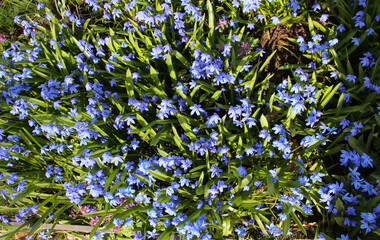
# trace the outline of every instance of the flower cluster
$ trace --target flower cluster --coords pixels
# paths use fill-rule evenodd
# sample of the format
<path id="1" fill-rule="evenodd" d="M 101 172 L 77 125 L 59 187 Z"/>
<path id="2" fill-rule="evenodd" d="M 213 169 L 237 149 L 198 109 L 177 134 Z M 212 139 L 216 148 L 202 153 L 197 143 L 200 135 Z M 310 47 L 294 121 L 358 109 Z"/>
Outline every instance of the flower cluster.
<path id="1" fill-rule="evenodd" d="M 378 153 L 378 136 L 380 119 L 377 113 L 379 88 L 375 82 L 379 51 L 357 48 L 371 39 L 378 39 L 376 31 L 380 17 L 366 11 L 367 1 L 353 1 L 354 16 L 345 16 L 349 11 L 342 11 L 342 18 L 333 15 L 321 1 L 310 4 L 297 0 L 284 1 L 261 0 L 249 1 L 170 1 L 105 1 L 85 0 L 83 11 L 91 11 L 94 19 L 83 19 L 67 5 L 58 17 L 53 13 L 51 5 L 39 3 L 38 10 L 42 21 L 36 22 L 14 18 L 29 39 L 28 43 L 13 43 L 3 53 L 0 68 L 0 161 L 0 189 L 4 204 L 21 206 L 16 214 L 6 212 L 0 219 L 3 224 L 8 224 L 11 217 L 22 223 L 42 211 L 46 221 L 58 221 L 66 207 L 78 212 L 82 221 L 105 230 L 114 229 L 115 234 L 124 238 L 133 230 L 135 239 L 154 239 L 160 234 L 164 237 L 177 232 L 187 240 L 230 237 L 289 236 L 297 231 L 307 235 L 316 230 L 317 239 L 360 237 L 374 237 L 380 210 L 375 184 Z M 298 21 L 302 26 L 299 16 L 307 12 L 309 28 L 305 35 L 289 36 L 289 57 L 296 62 L 272 70 L 269 65 L 275 52 L 259 44 L 261 36 Z M 303 223 L 312 219 L 320 225 L 325 218 L 331 218 L 328 225 L 315 229 L 305 229 Z M 52 199 L 65 204 L 63 208 L 46 212 Z M 91 239 L 101 239 L 105 233 L 93 230 Z M 39 237 L 47 240 L 51 233 L 41 231 Z M 340 225 L 346 235 L 330 230 Z M 351 34 L 344 31 L 357 27 Z"/>

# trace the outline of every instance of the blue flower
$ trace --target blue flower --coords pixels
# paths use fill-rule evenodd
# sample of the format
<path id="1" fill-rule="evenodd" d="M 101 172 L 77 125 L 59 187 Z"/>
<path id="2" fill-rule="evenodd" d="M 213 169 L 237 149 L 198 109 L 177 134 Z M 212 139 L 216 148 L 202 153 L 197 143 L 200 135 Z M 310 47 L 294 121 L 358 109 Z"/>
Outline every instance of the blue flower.
<path id="1" fill-rule="evenodd" d="M 110 72 L 115 70 L 115 65 L 111 64 L 113 63 L 108 62 L 107 61 L 106 66 L 105 68 L 107 72 Z"/>
<path id="2" fill-rule="evenodd" d="M 155 115 L 158 117 L 162 120 L 169 117 L 169 115 L 173 115 L 178 112 L 175 107 L 171 104 L 173 100 L 163 99 L 161 103 L 158 107 L 160 109 L 158 113 Z"/>
<path id="3" fill-rule="evenodd" d="M 341 234 L 341 236 L 335 239 L 338 240 L 350 240 L 348 233 L 347 235 L 345 235 Z"/>
<path id="4" fill-rule="evenodd" d="M 210 169 L 211 174 L 211 178 L 214 178 L 215 176 L 219 177 L 220 175 L 220 173 L 224 172 L 214 164 L 213 164 Z"/>
<path id="5" fill-rule="evenodd" d="M 363 153 L 361 157 L 361 165 L 365 168 L 369 166 L 373 167 L 372 161 L 373 163 L 373 161 L 367 154 Z"/>
<path id="6" fill-rule="evenodd" d="M 355 83 L 357 77 L 353 75 L 347 75 L 346 80 L 347 80 L 351 82 Z"/>
<path id="7" fill-rule="evenodd" d="M 129 146 L 130 147 L 134 149 L 132 150 L 136 150 L 139 146 L 140 141 L 137 141 L 136 138 L 134 138 Z"/>
<path id="8" fill-rule="evenodd" d="M 243 226 L 242 226 L 239 228 L 235 229 L 235 231 L 238 235 L 240 237 L 245 237 L 247 229 Z"/>
<path id="9" fill-rule="evenodd" d="M 375 32 L 376 31 L 372 28 L 368 28 L 365 32 L 366 32 L 368 36 L 373 35 Z"/>
<path id="10" fill-rule="evenodd" d="M 319 5 L 317 1 L 313 4 L 312 8 L 314 12 L 319 11 L 317 10 L 321 10 L 321 6 Z"/>
<path id="11" fill-rule="evenodd" d="M 143 240 L 144 238 L 144 236 L 140 234 L 142 233 L 140 232 L 136 232 L 134 236 L 134 240 Z"/>
<path id="12" fill-rule="evenodd" d="M 214 128 L 216 125 L 217 124 L 222 121 L 222 120 L 217 113 L 215 113 L 211 116 L 210 116 L 206 122 L 206 124 L 209 128 L 212 125 Z"/>
<path id="13" fill-rule="evenodd" d="M 117 227 L 122 225 L 123 224 L 123 220 L 122 220 L 119 218 L 114 218 L 113 220 L 113 224 Z"/>
<path id="14" fill-rule="evenodd" d="M 351 218 L 345 217 L 344 225 L 349 226 L 356 227 L 356 221 L 349 219 Z"/>
<path id="15" fill-rule="evenodd" d="M 276 25 L 280 24 L 280 20 L 277 16 L 272 16 L 274 17 L 271 17 L 272 22 L 275 26 Z"/>
<path id="16" fill-rule="evenodd" d="M 247 28 L 251 30 L 255 28 L 255 24 L 252 22 L 251 22 L 247 24 Z"/>
<path id="17" fill-rule="evenodd" d="M 370 52 L 368 52 L 363 54 L 363 57 L 359 58 L 362 68 L 363 67 L 371 68 L 376 62 L 373 56 Z"/>
<path id="18" fill-rule="evenodd" d="M 240 42 L 239 36 L 235 34 L 232 34 L 231 39 L 232 42 Z"/>
<path id="19" fill-rule="evenodd" d="M 122 13 L 119 9 L 115 8 L 116 9 L 113 9 L 112 13 L 113 19 L 120 18 L 120 14 Z"/>
<path id="20" fill-rule="evenodd" d="M 305 214 L 311 214 L 313 213 L 312 209 L 312 205 L 311 207 L 310 203 L 309 203 L 302 205 L 302 206 L 301 208 Z"/>
<path id="21" fill-rule="evenodd" d="M 258 180 L 257 179 L 254 183 L 255 186 L 258 187 L 262 186 L 262 182 Z"/>
<path id="22" fill-rule="evenodd" d="M 267 230 L 269 234 L 270 235 L 276 237 L 280 237 L 282 234 L 283 233 L 281 229 L 276 225 L 272 222 L 272 223 L 269 224 L 271 225 L 266 225 Z"/>
<path id="23" fill-rule="evenodd" d="M 52 165 L 48 165 L 46 168 L 45 176 L 48 178 L 50 178 L 53 173 L 53 166 Z"/>
<path id="24" fill-rule="evenodd" d="M 348 207 L 346 211 L 348 215 L 355 216 L 357 215 L 355 211 L 355 208 L 351 206 L 349 207 Z"/>
<path id="25" fill-rule="evenodd" d="M 336 38 L 329 41 L 329 46 L 332 47 L 336 45 L 337 43 L 338 45 L 339 40 Z"/>
<path id="26" fill-rule="evenodd" d="M 278 181 L 279 179 L 277 176 L 278 172 L 278 168 L 276 168 L 272 170 L 269 170 L 270 176 L 271 176 L 270 181 L 274 182 L 274 183 Z"/>
<path id="27" fill-rule="evenodd" d="M 154 231 L 147 231 L 147 237 L 148 239 L 155 238 L 160 234 L 156 233 L 156 229 L 152 230 Z"/>
<path id="28" fill-rule="evenodd" d="M 237 173 L 243 178 L 247 175 L 247 171 L 241 164 L 237 169 Z"/>
<path id="29" fill-rule="evenodd" d="M 349 127 L 350 121 L 345 118 L 344 118 L 340 121 L 339 125 L 343 126 L 342 127 L 342 129 L 345 129 L 348 125 Z"/>
<path id="30" fill-rule="evenodd" d="M 220 193 L 222 193 L 225 187 L 226 189 L 227 187 L 228 186 L 224 184 L 224 181 L 220 180 L 219 180 L 217 184 L 217 188 Z"/>
<path id="31" fill-rule="evenodd" d="M 287 219 L 287 215 L 286 212 L 281 212 L 283 213 L 279 213 L 278 215 L 281 220 L 284 221 Z"/>
<path id="32" fill-rule="evenodd" d="M 322 14 L 319 20 L 321 20 L 319 21 L 323 23 L 326 22 L 328 20 L 329 16 L 328 14 Z"/>
<path id="33" fill-rule="evenodd" d="M 318 182 L 322 182 L 321 176 L 322 177 L 326 176 L 324 175 L 326 174 L 313 172 L 312 176 L 310 176 L 310 179 L 314 182 L 312 183 L 316 183 L 318 180 Z"/>
<path id="34" fill-rule="evenodd" d="M 152 52 L 151 53 L 153 57 L 151 58 L 154 59 L 158 59 L 162 56 L 161 54 L 163 50 L 162 46 L 158 45 L 157 47 L 152 48 Z"/>
<path id="35" fill-rule="evenodd" d="M 200 104 L 194 104 L 194 106 L 191 106 L 190 109 L 192 110 L 190 114 L 191 116 L 195 113 L 196 115 L 200 116 L 200 114 L 205 112 L 206 111 L 202 109 Z"/>

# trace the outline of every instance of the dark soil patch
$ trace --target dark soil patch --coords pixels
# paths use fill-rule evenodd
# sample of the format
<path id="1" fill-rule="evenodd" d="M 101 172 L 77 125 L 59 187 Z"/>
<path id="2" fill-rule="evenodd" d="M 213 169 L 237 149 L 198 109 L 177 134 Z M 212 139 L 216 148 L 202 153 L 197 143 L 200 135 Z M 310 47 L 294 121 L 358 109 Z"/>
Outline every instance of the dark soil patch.
<path id="1" fill-rule="evenodd" d="M 305 41 L 310 38 L 310 34 L 308 29 L 301 23 L 296 23 L 289 27 L 285 24 L 274 26 L 268 29 L 262 36 L 260 42 L 262 48 L 266 53 L 267 58 L 274 50 L 278 50 L 277 51 L 273 58 L 264 70 L 267 73 L 274 73 L 275 77 L 272 79 L 277 83 L 282 82 L 283 78 L 292 73 L 286 70 L 279 70 L 278 68 L 287 64 L 300 64 L 305 62 L 302 56 L 302 52 L 299 51 L 299 46 L 296 44 L 288 40 L 288 38 L 292 38 L 297 39 L 298 35 L 304 37 Z"/>

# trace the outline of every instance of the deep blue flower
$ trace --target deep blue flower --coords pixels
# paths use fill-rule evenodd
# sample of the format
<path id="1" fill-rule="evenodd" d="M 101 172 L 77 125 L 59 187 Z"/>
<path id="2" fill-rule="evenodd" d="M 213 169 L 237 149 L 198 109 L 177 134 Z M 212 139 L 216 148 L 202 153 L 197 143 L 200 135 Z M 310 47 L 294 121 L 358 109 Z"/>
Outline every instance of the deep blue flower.
<path id="1" fill-rule="evenodd" d="M 346 80 L 350 81 L 354 83 L 355 83 L 357 77 L 353 75 L 347 75 Z"/>
<path id="2" fill-rule="evenodd" d="M 238 165 L 240 166 L 237 168 L 237 173 L 243 178 L 247 175 L 247 171 L 242 165 Z"/>
<path id="3" fill-rule="evenodd" d="M 278 172 L 278 168 L 274 168 L 276 169 L 270 170 L 269 171 L 270 177 L 271 175 L 270 181 L 274 182 L 274 183 L 278 181 L 279 179 L 277 176 Z"/>
<path id="4" fill-rule="evenodd" d="M 247 229 L 243 226 L 240 227 L 236 229 L 235 230 L 235 231 L 238 235 L 240 237 L 245 237 Z"/>
<path id="5" fill-rule="evenodd" d="M 266 225 L 266 228 L 269 234 L 270 235 L 274 237 L 280 237 L 282 234 L 283 233 L 281 229 L 276 225 L 272 222 L 272 223 L 269 224 L 271 225 Z"/>
<path id="6" fill-rule="evenodd" d="M 117 227 L 121 226 L 123 224 L 123 220 L 122 220 L 119 218 L 114 218 L 113 220 L 113 224 Z"/>
<path id="7" fill-rule="evenodd" d="M 348 215 L 355 216 L 356 216 L 355 208 L 351 206 L 349 207 L 348 207 L 346 211 Z"/>
<path id="8" fill-rule="evenodd" d="M 202 109 L 200 104 L 194 104 L 194 106 L 191 106 L 190 109 L 192 110 L 190 114 L 191 116 L 195 114 L 194 113 L 198 116 L 200 116 L 200 114 L 205 112 L 206 111 Z"/>
<path id="9" fill-rule="evenodd" d="M 219 177 L 220 175 L 220 173 L 224 172 L 214 164 L 213 164 L 210 169 L 211 174 L 211 178 L 214 178 L 215 176 Z"/>
<path id="10" fill-rule="evenodd" d="M 216 125 L 217 124 L 222 121 L 222 120 L 217 113 L 215 113 L 211 116 L 210 116 L 206 122 L 206 124 L 209 128 L 212 125 L 214 128 Z"/>
<path id="11" fill-rule="evenodd" d="M 319 11 L 317 10 L 321 10 L 321 6 L 319 5 L 317 1 L 313 4 L 312 8 L 314 12 Z"/>
<path id="12" fill-rule="evenodd" d="M 338 240 L 350 240 L 348 233 L 347 235 L 345 235 L 341 234 L 341 236 L 335 239 Z"/>

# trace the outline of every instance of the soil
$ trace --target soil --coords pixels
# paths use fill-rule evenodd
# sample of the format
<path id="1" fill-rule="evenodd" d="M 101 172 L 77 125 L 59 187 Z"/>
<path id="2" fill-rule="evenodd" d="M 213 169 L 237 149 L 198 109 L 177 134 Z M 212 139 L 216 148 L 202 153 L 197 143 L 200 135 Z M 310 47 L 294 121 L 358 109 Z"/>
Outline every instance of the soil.
<path id="1" fill-rule="evenodd" d="M 299 64 L 303 62 L 302 54 L 299 50 L 299 46 L 295 44 L 288 40 L 288 38 L 292 38 L 297 39 L 298 36 L 303 36 L 306 42 L 310 37 L 310 33 L 306 26 L 301 23 L 295 23 L 289 27 L 285 24 L 274 26 L 268 29 L 262 36 L 260 42 L 262 48 L 266 53 L 267 58 L 273 51 L 277 50 L 276 54 L 271 61 L 264 70 L 267 73 L 275 73 L 275 80 L 281 82 L 283 78 L 290 74 L 290 71 L 279 70 L 278 68 L 287 64 Z M 289 53 L 290 50 L 293 54 Z"/>

